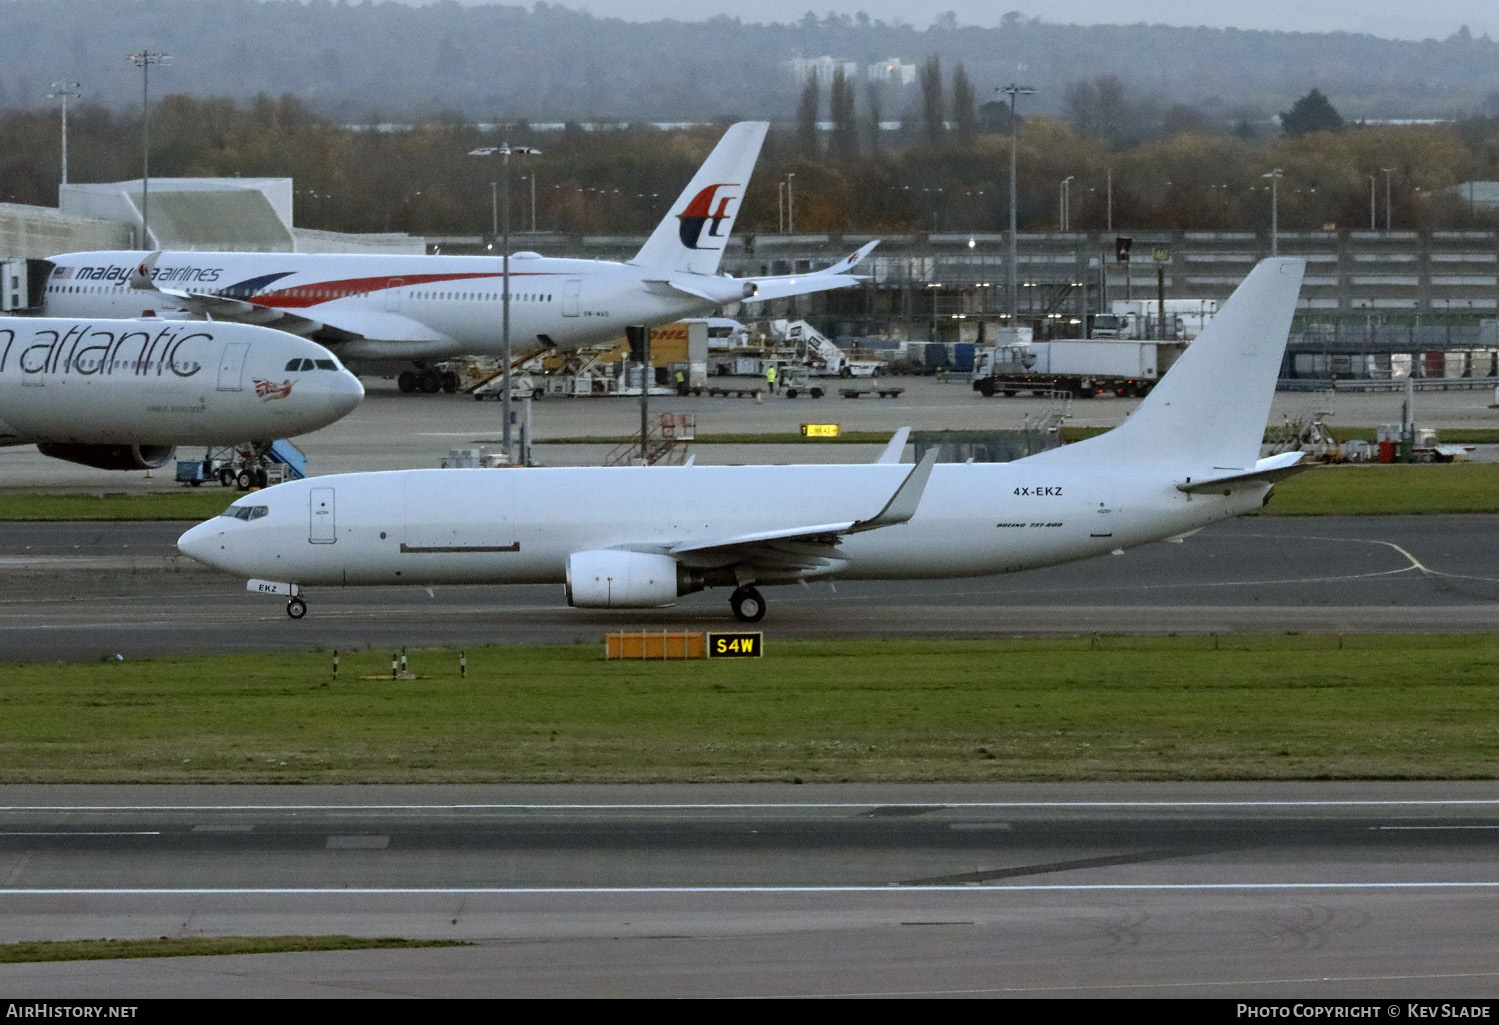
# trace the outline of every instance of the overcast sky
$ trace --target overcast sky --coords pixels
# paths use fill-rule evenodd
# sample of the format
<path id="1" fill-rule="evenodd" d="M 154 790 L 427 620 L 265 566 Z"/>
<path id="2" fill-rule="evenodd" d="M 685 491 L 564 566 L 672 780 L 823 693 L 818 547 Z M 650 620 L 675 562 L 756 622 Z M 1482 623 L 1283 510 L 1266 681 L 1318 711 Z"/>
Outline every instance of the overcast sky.
<path id="1" fill-rule="evenodd" d="M 1487 34 L 1499 39 L 1499 4 L 1491 0 L 1044 0 L 738 0 L 556 0 L 557 5 L 638 22 L 668 18 L 696 21 L 721 13 L 735 15 L 745 22 L 789 22 L 798 20 L 810 9 L 820 17 L 830 11 L 852 14 L 862 10 L 874 18 L 926 28 L 941 12 L 954 11 L 963 25 L 994 26 L 1009 9 L 1053 23 L 1102 24 L 1154 23 L 1313 32 L 1348 31 L 1402 39 L 1445 38 L 1466 24 L 1475 35 Z M 496 0 L 459 0 L 469 5 Z"/>

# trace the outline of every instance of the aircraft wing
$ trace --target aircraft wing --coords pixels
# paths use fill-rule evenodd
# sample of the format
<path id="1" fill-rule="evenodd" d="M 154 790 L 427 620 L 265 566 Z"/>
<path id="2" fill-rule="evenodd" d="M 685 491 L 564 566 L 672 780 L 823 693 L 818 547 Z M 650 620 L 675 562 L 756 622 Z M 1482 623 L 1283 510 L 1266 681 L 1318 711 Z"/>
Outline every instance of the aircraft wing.
<path id="1" fill-rule="evenodd" d="M 866 278 L 848 273 L 869 254 L 878 244 L 877 240 L 866 244 L 845 258 L 824 269 L 804 274 L 739 279 L 755 287 L 755 294 L 744 301 L 752 302 L 786 297 L 856 285 Z"/>
<path id="2" fill-rule="evenodd" d="M 150 273 L 160 255 L 159 251 L 151 254 L 138 266 L 129 283 L 132 289 L 164 296 L 189 312 L 209 319 L 271 327 L 328 344 L 361 339 L 389 341 L 449 343 L 452 339 L 406 316 L 385 312 L 362 310 L 319 311 L 320 316 L 310 317 L 280 308 L 213 293 L 159 286 Z"/>
<path id="3" fill-rule="evenodd" d="M 877 529 L 909 521 L 917 510 L 937 455 L 933 448 L 913 468 L 877 514 L 869 518 L 822 524 L 798 526 L 720 538 L 700 539 L 680 543 L 667 548 L 667 554 L 686 557 L 694 564 L 716 565 L 744 563 L 763 568 L 813 568 L 825 564 L 844 535 Z"/>

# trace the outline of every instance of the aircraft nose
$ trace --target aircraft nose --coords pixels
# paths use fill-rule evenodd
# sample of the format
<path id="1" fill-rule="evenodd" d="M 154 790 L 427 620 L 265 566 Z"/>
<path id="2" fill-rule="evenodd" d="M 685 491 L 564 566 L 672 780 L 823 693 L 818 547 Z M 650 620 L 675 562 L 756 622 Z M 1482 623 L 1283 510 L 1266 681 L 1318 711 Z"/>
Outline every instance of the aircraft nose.
<path id="1" fill-rule="evenodd" d="M 200 562 L 217 567 L 218 564 L 212 556 L 222 551 L 218 539 L 222 531 L 210 520 L 191 528 L 178 538 L 177 546 L 180 552 Z"/>
<path id="2" fill-rule="evenodd" d="M 361 402 L 365 393 L 362 384 L 355 375 L 347 371 L 340 371 L 329 390 L 329 406 L 340 418 L 354 410 Z"/>

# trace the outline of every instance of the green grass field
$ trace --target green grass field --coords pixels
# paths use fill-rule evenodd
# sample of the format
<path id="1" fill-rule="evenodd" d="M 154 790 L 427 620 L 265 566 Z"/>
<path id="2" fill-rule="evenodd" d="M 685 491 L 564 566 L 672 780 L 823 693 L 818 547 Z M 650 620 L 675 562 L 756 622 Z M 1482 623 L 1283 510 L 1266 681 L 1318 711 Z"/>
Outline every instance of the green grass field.
<path id="1" fill-rule="evenodd" d="M 456 652 L 412 652 L 413 681 L 389 679 L 389 651 L 346 653 L 334 683 L 330 652 L 8 667 L 0 680 L 0 783 L 176 783 L 886 781 L 1491 778 L 1499 773 L 1499 637 L 1301 636 L 1044 640 L 790 642 L 769 637 L 763 660 L 605 663 L 601 646 L 469 650 L 467 679 L 460 679 Z"/>
<path id="2" fill-rule="evenodd" d="M 1499 464 L 1458 463 L 1454 464 L 1371 465 L 1319 467 L 1278 484 L 1272 502 L 1262 512 L 1268 515 L 1347 515 L 1485 513 L 1499 512 Z M 215 487 L 146 495 L 0 494 L 0 521 L 102 521 L 149 520 L 199 521 L 219 514 L 240 493 Z"/>

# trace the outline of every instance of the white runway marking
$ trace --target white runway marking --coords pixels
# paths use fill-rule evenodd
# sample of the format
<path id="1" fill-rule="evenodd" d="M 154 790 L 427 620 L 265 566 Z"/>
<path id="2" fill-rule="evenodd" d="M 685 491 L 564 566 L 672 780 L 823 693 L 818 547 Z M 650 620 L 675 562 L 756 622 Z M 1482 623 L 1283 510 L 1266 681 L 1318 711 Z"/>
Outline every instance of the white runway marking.
<path id="1" fill-rule="evenodd" d="M 0 831 L 0 836 L 143 836 L 157 836 L 162 835 L 160 831 Z"/>
<path id="2" fill-rule="evenodd" d="M 1002 885 L 972 884 L 948 885 L 863 885 L 640 887 L 443 887 L 111 888 L 0 888 L 0 896 L 206 896 L 307 896 L 312 895 L 413 896 L 638 895 L 809 894 L 1011 893 L 1041 892 L 1066 893 L 1103 892 L 1142 893 L 1146 892 L 1265 891 L 1446 890 L 1496 890 L 1499 881 L 1272 882 L 1067 884 Z"/>
<path id="3" fill-rule="evenodd" d="M 509 811 L 646 810 L 858 810 L 911 805 L 929 806 L 932 812 L 949 809 L 1085 809 L 1264 808 L 1499 807 L 1499 798 L 1270 800 L 1102 801 L 944 801 L 939 798 L 924 799 L 919 792 L 891 800 L 848 802 L 539 803 L 357 804 L 259 804 L 53 805 L 22 805 L 0 806 L 0 813 L 33 812 L 138 812 L 207 811 L 235 812 L 258 811 Z"/>

